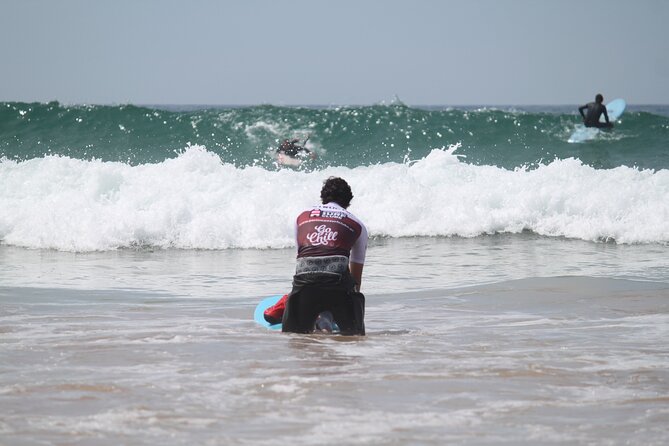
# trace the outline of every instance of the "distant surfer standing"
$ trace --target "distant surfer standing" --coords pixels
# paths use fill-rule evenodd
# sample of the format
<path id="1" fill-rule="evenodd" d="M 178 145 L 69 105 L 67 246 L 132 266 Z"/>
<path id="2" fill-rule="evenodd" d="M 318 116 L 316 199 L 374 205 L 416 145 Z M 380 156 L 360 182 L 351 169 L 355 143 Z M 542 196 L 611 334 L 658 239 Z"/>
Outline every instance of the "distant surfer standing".
<path id="1" fill-rule="evenodd" d="M 280 145 L 276 151 L 276 153 L 280 155 L 284 155 L 294 159 L 307 156 L 307 155 L 313 159 L 315 158 L 315 154 L 305 147 L 307 140 L 308 142 L 309 137 L 306 138 L 302 146 L 298 145 L 300 139 L 285 139 Z"/>
<path id="2" fill-rule="evenodd" d="M 597 94 L 595 98 L 595 102 L 591 102 L 578 108 L 579 112 L 583 118 L 585 127 L 612 128 L 613 126 L 609 119 L 606 107 L 603 103 L 603 97 L 601 94 Z M 600 117 L 603 114 L 605 118 L 605 123 L 600 122 Z M 587 113 L 583 112 L 587 109 Z"/>
<path id="3" fill-rule="evenodd" d="M 320 194 L 322 204 L 307 209 L 298 215 L 296 222 L 297 261 L 291 293 L 283 296 L 276 304 L 265 311 L 264 318 L 271 324 L 282 322 L 282 332 L 309 333 L 316 331 L 332 331 L 332 326 L 336 323 L 342 335 L 365 335 L 364 320 L 365 299 L 360 289 L 369 233 L 364 224 L 347 210 L 353 197 L 350 187 L 343 178 L 331 177 L 325 181 Z"/>

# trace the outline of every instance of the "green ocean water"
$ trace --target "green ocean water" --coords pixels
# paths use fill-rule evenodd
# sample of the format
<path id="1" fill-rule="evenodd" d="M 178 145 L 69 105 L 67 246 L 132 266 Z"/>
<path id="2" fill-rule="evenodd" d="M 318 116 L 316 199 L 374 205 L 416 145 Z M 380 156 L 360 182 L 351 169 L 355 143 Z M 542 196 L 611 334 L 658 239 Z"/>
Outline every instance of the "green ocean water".
<path id="1" fill-rule="evenodd" d="M 461 143 L 457 152 L 470 165 L 490 165 L 511 169 L 549 163 L 556 159 L 574 158 L 598 169 L 626 166 L 648 169 L 669 169 L 669 106 L 630 106 L 614 130 L 584 144 L 570 144 L 566 141 L 580 120 L 575 106 L 492 107 L 409 107 L 402 104 L 338 107 L 284 107 L 264 105 L 246 107 L 98 105 L 65 105 L 58 103 L 12 103 L 0 103 L 0 158 L 21 161 L 53 155 L 67 156 L 74 159 L 112 161 L 135 165 L 160 162 L 175 157 L 190 145 L 199 145 L 220 156 L 222 161 L 240 167 L 251 165 L 275 169 L 273 153 L 278 144 L 284 138 L 309 138 L 307 146 L 318 155 L 317 159 L 303 164 L 299 169 L 312 170 L 333 166 L 352 167 L 419 160 L 433 149 Z"/>

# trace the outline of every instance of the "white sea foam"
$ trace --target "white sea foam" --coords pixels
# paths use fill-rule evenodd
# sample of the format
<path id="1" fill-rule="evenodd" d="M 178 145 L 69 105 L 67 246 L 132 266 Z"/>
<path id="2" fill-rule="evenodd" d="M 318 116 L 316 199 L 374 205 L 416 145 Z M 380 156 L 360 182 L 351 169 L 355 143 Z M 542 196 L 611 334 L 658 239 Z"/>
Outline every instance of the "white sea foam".
<path id="1" fill-rule="evenodd" d="M 353 168 L 333 167 L 311 173 L 286 169 L 271 171 L 256 167 L 237 168 L 200 146 L 191 146 L 177 157 L 160 163 L 135 166 L 115 162 L 87 161 L 57 156 L 48 156 L 21 162 L 0 160 L 0 240 L 7 245 L 77 251 L 105 250 L 141 245 L 164 247 L 213 249 L 234 248 L 276 248 L 293 246 L 293 222 L 299 210 L 318 202 L 322 180 L 332 175 L 341 176 L 351 184 L 355 196 L 350 209 L 365 221 L 372 236 L 458 236 L 471 237 L 486 233 L 532 231 L 543 235 L 568 237 L 594 241 L 613 240 L 619 243 L 669 243 L 669 172 L 620 167 L 608 170 L 596 170 L 575 159 L 557 160 L 536 169 L 507 170 L 492 166 L 474 166 L 458 159 L 454 148 L 433 150 L 427 157 L 412 163 L 391 163 Z"/>
<path id="2" fill-rule="evenodd" d="M 237 128 L 243 128 L 245 135 L 252 141 L 257 141 L 260 135 L 268 135 L 276 139 L 289 132 L 288 126 L 284 123 L 275 123 L 259 121 L 249 125 L 246 125 L 239 123 L 234 126 Z"/>

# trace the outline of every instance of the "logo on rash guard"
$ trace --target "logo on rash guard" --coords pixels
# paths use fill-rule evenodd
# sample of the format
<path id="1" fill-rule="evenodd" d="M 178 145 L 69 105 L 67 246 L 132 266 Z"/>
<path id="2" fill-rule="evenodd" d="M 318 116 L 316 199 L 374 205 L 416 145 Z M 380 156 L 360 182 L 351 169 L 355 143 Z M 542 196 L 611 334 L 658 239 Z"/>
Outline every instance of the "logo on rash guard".
<path id="1" fill-rule="evenodd" d="M 313 245 L 322 245 L 327 246 L 330 241 L 336 241 L 338 233 L 331 231 L 333 230 L 325 225 L 319 225 L 314 228 L 316 232 L 309 233 L 306 237 L 309 242 Z"/>

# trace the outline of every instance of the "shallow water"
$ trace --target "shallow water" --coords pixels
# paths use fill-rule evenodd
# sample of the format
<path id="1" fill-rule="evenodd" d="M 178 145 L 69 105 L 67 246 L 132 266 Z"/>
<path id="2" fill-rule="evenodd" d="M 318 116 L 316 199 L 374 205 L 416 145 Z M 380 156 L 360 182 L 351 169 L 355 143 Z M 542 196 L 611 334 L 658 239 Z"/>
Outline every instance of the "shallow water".
<path id="1" fill-rule="evenodd" d="M 669 246 L 658 244 L 624 245 L 539 236 L 529 233 L 464 238 L 422 237 L 392 238 L 375 238 L 371 240 L 364 271 L 363 292 L 368 295 L 431 289 L 441 289 L 531 277 L 586 276 L 627 278 L 669 282 Z M 124 250 L 82 253 L 25 249 L 0 245 L 0 285 L 23 287 L 60 287 L 90 290 L 133 290 L 162 293 L 191 298 L 240 299 L 257 298 L 278 293 L 289 288 L 294 270 L 295 249 L 163 250 Z"/>
<path id="2" fill-rule="evenodd" d="M 284 335 L 260 329 L 250 319 L 252 303 L 128 293 L 48 289 L 2 288 L 3 359 L 0 398 L 5 409 L 0 431 L 8 444 L 42 442 L 113 444 L 151 444 L 168 438 L 170 444 L 426 444 L 538 444 L 663 444 L 668 438 L 669 362 L 666 345 L 669 323 L 669 284 L 577 277 L 527 279 L 450 290 L 375 296 L 367 301 L 368 337 L 340 337 Z"/>
<path id="3" fill-rule="evenodd" d="M 311 444 L 633 444 L 660 445 L 669 442 L 669 352 L 666 345 L 669 323 L 669 264 L 666 246 L 592 243 L 522 234 L 472 238 L 374 239 L 368 253 L 363 289 L 367 296 L 366 337 L 291 336 L 265 330 L 252 322 L 252 311 L 259 298 L 288 288 L 293 265 L 293 250 L 136 250 L 81 254 L 0 246 L 0 443 L 5 444 Z"/>

